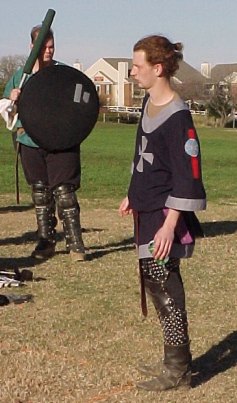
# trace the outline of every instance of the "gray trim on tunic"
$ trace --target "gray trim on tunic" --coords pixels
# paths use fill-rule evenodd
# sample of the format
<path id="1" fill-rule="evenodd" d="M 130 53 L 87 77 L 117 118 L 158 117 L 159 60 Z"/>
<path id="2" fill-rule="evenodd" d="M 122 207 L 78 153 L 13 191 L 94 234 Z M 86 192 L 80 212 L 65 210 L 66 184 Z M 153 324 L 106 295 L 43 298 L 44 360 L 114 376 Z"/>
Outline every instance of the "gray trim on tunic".
<path id="1" fill-rule="evenodd" d="M 142 119 L 142 128 L 145 133 L 150 133 L 155 130 L 165 122 L 170 116 L 179 111 L 183 110 L 187 110 L 189 109 L 187 104 L 181 99 L 177 99 L 173 101 L 169 104 L 163 109 L 155 116 L 151 118 L 151 117 L 148 116 L 147 111 L 149 97 L 144 108 L 144 113 Z"/>
<path id="2" fill-rule="evenodd" d="M 166 201 L 165 205 L 166 207 L 178 210 L 187 211 L 194 211 L 205 210 L 206 208 L 206 199 L 190 199 L 180 198 L 174 197 L 169 195 Z"/>

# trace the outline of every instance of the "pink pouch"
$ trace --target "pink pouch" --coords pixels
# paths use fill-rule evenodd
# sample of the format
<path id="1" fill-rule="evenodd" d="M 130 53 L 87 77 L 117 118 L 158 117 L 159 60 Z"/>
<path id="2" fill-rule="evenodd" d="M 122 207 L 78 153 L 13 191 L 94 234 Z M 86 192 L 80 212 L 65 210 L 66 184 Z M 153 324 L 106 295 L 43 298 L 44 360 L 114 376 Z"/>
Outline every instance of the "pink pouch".
<path id="1" fill-rule="evenodd" d="M 179 218 L 177 226 L 175 230 L 175 233 L 180 241 L 181 244 L 190 244 L 194 242 L 194 240 L 188 229 L 182 214 L 181 214 Z M 167 216 L 169 209 L 163 209 L 163 210 L 165 217 Z"/>

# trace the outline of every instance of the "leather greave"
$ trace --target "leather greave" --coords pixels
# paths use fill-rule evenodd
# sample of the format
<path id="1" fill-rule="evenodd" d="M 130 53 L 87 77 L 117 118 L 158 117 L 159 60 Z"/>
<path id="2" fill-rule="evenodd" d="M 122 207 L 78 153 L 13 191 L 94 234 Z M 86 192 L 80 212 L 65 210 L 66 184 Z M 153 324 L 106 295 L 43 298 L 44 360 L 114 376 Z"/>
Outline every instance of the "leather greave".
<path id="1" fill-rule="evenodd" d="M 74 186 L 69 184 L 65 185 L 58 186 L 54 191 L 54 193 L 57 205 L 59 218 L 62 220 L 66 242 L 66 248 L 75 252 L 84 252 L 84 246 L 82 238 L 80 220 L 80 208 L 77 199 Z"/>
<path id="2" fill-rule="evenodd" d="M 39 238 L 51 240 L 55 240 L 55 236 L 56 232 L 55 228 L 57 224 L 57 220 L 55 216 L 55 204 L 54 197 L 52 193 L 46 185 L 45 185 L 40 181 L 32 185 L 32 198 L 35 208 L 38 230 L 38 234 Z"/>
<path id="3" fill-rule="evenodd" d="M 179 270 L 179 259 L 170 259 L 169 262 L 164 265 L 159 265 L 151 258 L 146 259 L 142 259 L 141 265 L 142 267 L 145 290 L 150 297 L 153 303 L 159 318 L 163 332 L 164 340 L 164 344 L 176 346 L 188 343 L 189 340 L 188 335 L 187 315 L 185 310 L 180 308 L 177 303 L 177 299 L 175 296 L 175 289 L 171 296 L 171 294 L 167 287 L 167 283 L 169 278 L 175 270 Z M 177 282 L 179 281 L 179 277 L 175 276 Z M 176 285 L 180 287 L 180 284 Z"/>

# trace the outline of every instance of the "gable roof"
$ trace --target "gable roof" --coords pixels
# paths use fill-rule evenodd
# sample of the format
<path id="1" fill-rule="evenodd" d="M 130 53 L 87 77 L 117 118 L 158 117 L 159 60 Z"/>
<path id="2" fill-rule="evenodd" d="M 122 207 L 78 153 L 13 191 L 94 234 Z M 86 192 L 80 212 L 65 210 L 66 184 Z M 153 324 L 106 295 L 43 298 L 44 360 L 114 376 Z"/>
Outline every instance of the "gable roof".
<path id="1" fill-rule="evenodd" d="M 181 61 L 180 64 L 179 70 L 175 73 L 175 78 L 177 78 L 179 82 L 183 83 L 184 82 L 191 82 L 189 81 L 196 82 L 205 82 L 206 78 L 198 71 L 190 65 L 184 61 Z M 132 59 L 130 58 L 103 58 L 104 60 L 117 70 L 118 70 L 118 63 L 121 62 L 127 62 L 128 64 L 128 70 L 132 70 Z"/>
<path id="2" fill-rule="evenodd" d="M 232 63 L 234 64 L 218 64 L 212 68 L 211 73 L 211 77 L 212 81 L 216 81 L 217 82 L 224 80 L 226 77 L 231 75 L 232 73 L 236 73 L 237 71 L 237 63 Z"/>
<path id="3" fill-rule="evenodd" d="M 180 81 L 183 83 L 188 82 L 198 82 L 203 83 L 206 81 L 206 77 L 203 76 L 200 72 L 190 65 L 184 61 L 182 60 L 179 65 L 179 68 L 175 74 L 175 77 Z"/>
<path id="4" fill-rule="evenodd" d="M 103 58 L 104 60 L 117 70 L 118 70 L 118 63 L 121 62 L 127 62 L 128 64 L 128 69 L 131 70 L 132 68 L 132 59 L 130 58 Z"/>

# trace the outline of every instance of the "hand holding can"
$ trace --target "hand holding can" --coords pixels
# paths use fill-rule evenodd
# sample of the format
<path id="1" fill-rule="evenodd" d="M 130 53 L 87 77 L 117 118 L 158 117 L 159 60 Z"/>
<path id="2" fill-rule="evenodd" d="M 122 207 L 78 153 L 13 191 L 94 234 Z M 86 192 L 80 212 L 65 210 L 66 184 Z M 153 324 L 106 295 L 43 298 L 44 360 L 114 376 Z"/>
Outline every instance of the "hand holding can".
<path id="1" fill-rule="evenodd" d="M 154 259 L 157 264 L 160 265 L 164 265 L 169 261 L 169 257 L 167 257 L 169 256 L 165 257 L 165 259 Z M 153 255 L 154 249 L 154 240 L 151 240 L 149 243 L 149 244 L 148 248 L 151 254 Z"/>

